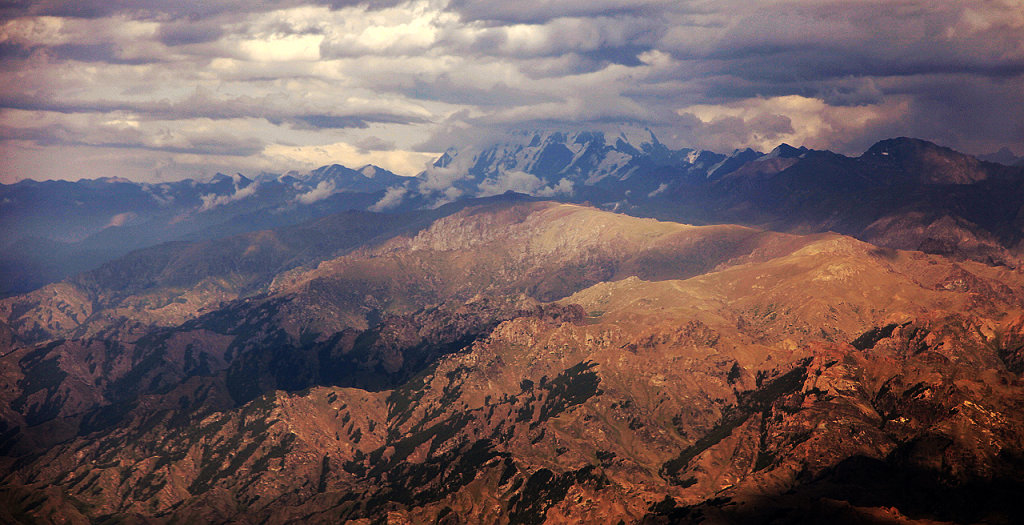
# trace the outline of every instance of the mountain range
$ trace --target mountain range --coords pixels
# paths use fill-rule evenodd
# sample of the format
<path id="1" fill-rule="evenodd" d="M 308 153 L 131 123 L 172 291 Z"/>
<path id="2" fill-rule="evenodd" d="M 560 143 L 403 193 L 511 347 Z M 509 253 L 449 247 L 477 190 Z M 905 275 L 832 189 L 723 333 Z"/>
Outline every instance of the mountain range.
<path id="1" fill-rule="evenodd" d="M 306 173 L 149 185 L 114 181 L 26 182 L 2 187 L 10 243 L 36 235 L 79 249 L 112 238 L 98 264 L 0 299 L 0 521 L 19 523 L 339 523 L 695 523 L 699 522 L 1014 523 L 1024 519 L 1017 495 L 1024 486 L 1024 276 L 1020 268 L 1024 219 L 1024 169 L 974 158 L 924 141 L 904 138 L 881 141 L 857 157 L 782 145 L 767 154 L 745 149 L 729 155 L 666 147 L 651 134 L 527 132 L 490 147 L 449 151 L 417 177 L 400 177 L 377 168 L 326 167 Z M 67 215 L 83 209 L 81 223 L 28 213 L 30 196 Z"/>
<path id="2" fill-rule="evenodd" d="M 0 296 L 23 292 L 93 268 L 133 250 L 170 241 L 212 239 L 232 234 L 289 225 L 353 208 L 366 208 L 381 198 L 385 189 L 404 178 L 372 165 L 355 170 L 331 164 L 304 174 L 290 173 L 279 176 L 264 174 L 251 179 L 239 174 L 232 176 L 218 174 L 208 181 L 187 180 L 164 183 L 136 183 L 117 178 L 70 181 L 43 181 L 25 180 L 9 185 L 0 185 L 0 242 L 4 255 L 0 257 Z"/>
<path id="3" fill-rule="evenodd" d="M 353 170 L 339 165 L 324 166 L 308 173 L 262 174 L 253 179 L 219 174 L 208 182 L 134 183 L 120 179 L 39 182 L 28 180 L 0 187 L 1 248 L 0 296 L 22 293 L 96 267 L 130 251 L 168 241 L 214 239 L 233 234 L 286 226 L 347 210 L 401 213 L 437 207 L 460 199 L 486 197 L 512 191 L 565 202 L 588 203 L 613 211 L 696 224 L 736 223 L 793 232 L 835 231 L 890 248 L 914 249 L 1015 266 L 1020 264 L 1024 191 L 1020 168 L 986 161 L 920 140 L 904 138 L 881 141 L 857 158 L 783 144 L 767 154 L 745 149 L 727 155 L 701 150 L 667 148 L 649 131 L 626 133 L 536 131 L 510 133 L 501 143 L 459 151 L 452 148 L 416 177 L 402 177 L 372 165 Z"/>

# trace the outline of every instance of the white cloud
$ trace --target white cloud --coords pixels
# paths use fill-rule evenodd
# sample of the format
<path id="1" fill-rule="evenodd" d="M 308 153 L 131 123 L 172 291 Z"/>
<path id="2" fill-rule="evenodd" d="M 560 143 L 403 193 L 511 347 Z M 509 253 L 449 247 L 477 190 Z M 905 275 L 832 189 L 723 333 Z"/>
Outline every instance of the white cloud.
<path id="1" fill-rule="evenodd" d="M 479 185 L 479 196 L 486 196 L 496 195 L 511 191 L 522 193 L 532 194 L 543 186 L 543 181 L 534 175 L 520 171 L 500 172 L 496 178 L 489 178 L 483 181 Z"/>
<path id="2" fill-rule="evenodd" d="M 133 20 L 124 16 L 115 16 L 107 18 L 85 19 L 44 16 L 38 17 L 18 18 L 4 22 L 0 27 L 0 42 L 33 45 L 43 45 L 52 46 L 66 44 L 86 45 L 108 43 L 112 42 L 124 45 L 130 44 L 134 41 L 149 39 L 155 36 L 160 26 L 158 22 Z"/>
<path id="3" fill-rule="evenodd" d="M 455 187 L 449 187 L 442 191 L 433 203 L 428 207 L 433 208 L 437 208 L 445 204 L 453 202 L 463 195 L 463 191 Z"/>
<path id="4" fill-rule="evenodd" d="M 25 15 L 0 22 L 5 67 L 0 70 L 0 148 L 4 156 L 0 179 L 70 176 L 57 160 L 75 159 L 88 174 L 147 178 L 196 176 L 209 171 L 287 171 L 336 162 L 353 166 L 374 163 L 401 174 L 414 175 L 442 149 L 506 127 L 588 126 L 615 121 L 645 122 L 668 144 L 727 150 L 748 145 L 766 149 L 781 141 L 816 147 L 855 147 L 895 132 L 990 151 L 1020 143 L 1024 101 L 1024 12 L 1018 0 L 951 2 L 820 1 L 597 0 L 590 2 L 419 0 L 363 3 L 292 0 L 269 8 L 231 2 L 208 5 L 155 2 L 121 9 L 122 3 L 47 2 L 45 12 L 69 16 L 31 16 L 38 8 L 10 8 Z M 424 186 L 439 195 L 459 176 L 436 171 Z M 94 17 L 73 17 L 78 5 Z"/>
<path id="5" fill-rule="evenodd" d="M 329 56 L 402 55 L 428 54 L 442 33 L 448 28 L 458 24 L 458 18 L 453 14 L 440 12 L 431 7 L 429 2 L 420 1 L 403 4 L 393 8 L 374 10 L 358 7 L 341 10 L 333 13 L 326 18 L 332 22 L 321 26 L 326 35 L 323 43 L 324 53 Z"/>
<path id="6" fill-rule="evenodd" d="M 397 186 L 386 189 L 384 196 L 376 203 L 369 208 L 370 211 L 379 212 L 385 211 L 400 205 L 409 191 L 404 187 Z"/>
<path id="7" fill-rule="evenodd" d="M 257 39 L 245 40 L 238 43 L 239 48 L 247 60 L 256 61 L 282 62 L 293 61 L 315 61 L 320 59 L 320 46 L 323 40 L 323 35 L 288 35 L 284 36 L 274 36 L 263 39 Z"/>
<path id="8" fill-rule="evenodd" d="M 859 136 L 865 131 L 875 126 L 898 122 L 906 116 L 910 106 L 906 101 L 895 98 L 883 103 L 854 106 L 830 106 L 821 99 L 794 95 L 765 98 L 758 97 L 717 105 L 694 105 L 678 109 L 679 115 L 696 117 L 698 125 L 694 130 L 696 146 L 726 151 L 733 146 L 740 148 L 747 147 L 767 152 L 783 141 L 792 145 L 825 148 L 848 137 Z"/>
<path id="9" fill-rule="evenodd" d="M 421 193 L 428 195 L 432 193 L 443 191 L 452 186 L 455 182 L 468 179 L 468 171 L 464 169 L 465 163 L 459 163 L 444 167 L 430 166 L 419 175 L 419 182 L 418 187 Z"/>
<path id="10" fill-rule="evenodd" d="M 225 205 L 254 196 L 257 190 L 258 183 L 253 183 L 243 188 L 239 188 L 235 185 L 235 191 L 229 195 L 206 194 L 201 196 L 202 204 L 198 211 L 203 212 L 210 210 L 216 207 Z"/>
<path id="11" fill-rule="evenodd" d="M 300 146 L 277 144 L 268 145 L 263 153 L 264 157 L 272 161 L 275 166 L 291 166 L 296 169 L 316 167 L 336 163 L 352 167 L 374 164 L 400 175 L 412 176 L 423 170 L 428 163 L 437 158 L 438 153 L 403 150 L 392 150 L 388 151 L 368 150 L 343 142 L 338 143 Z"/>
<path id="12" fill-rule="evenodd" d="M 540 188 L 535 194 L 536 196 L 551 197 L 561 195 L 571 195 L 574 190 L 574 183 L 570 180 L 563 178 L 557 184 Z"/>
<path id="13" fill-rule="evenodd" d="M 573 183 L 567 179 L 561 179 L 556 185 L 547 185 L 535 175 L 520 171 L 509 171 L 499 173 L 496 177 L 486 179 L 478 185 L 478 196 L 484 197 L 502 194 L 508 191 L 527 194 L 535 196 L 550 197 L 562 194 L 571 194 L 573 190 Z"/>
<path id="14" fill-rule="evenodd" d="M 310 204 L 324 199 L 336 193 L 336 187 L 333 180 L 325 180 L 319 182 L 316 187 L 306 193 L 301 194 L 296 197 L 296 201 L 302 204 Z"/>

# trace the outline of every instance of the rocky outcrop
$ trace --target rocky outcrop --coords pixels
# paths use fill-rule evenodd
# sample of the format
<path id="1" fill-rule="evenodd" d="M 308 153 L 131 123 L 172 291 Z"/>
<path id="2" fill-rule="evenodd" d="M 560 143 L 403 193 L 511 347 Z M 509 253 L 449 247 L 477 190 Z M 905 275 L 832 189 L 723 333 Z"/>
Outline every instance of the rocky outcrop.
<path id="1" fill-rule="evenodd" d="M 1014 522 L 1024 518 L 1016 502 L 1024 449 L 1024 385 L 1020 378 L 1024 277 L 1012 270 L 938 255 L 885 249 L 838 234 L 786 235 L 730 226 L 694 227 L 614 215 L 579 206 L 528 203 L 463 210 L 414 236 L 399 238 L 277 277 L 269 295 L 235 301 L 193 320 L 126 339 L 76 339 L 26 346 L 3 358 L 2 497 L 11 519 L 176 522 L 496 522 L 500 523 L 748 521 L 774 516 L 792 520 Z"/>

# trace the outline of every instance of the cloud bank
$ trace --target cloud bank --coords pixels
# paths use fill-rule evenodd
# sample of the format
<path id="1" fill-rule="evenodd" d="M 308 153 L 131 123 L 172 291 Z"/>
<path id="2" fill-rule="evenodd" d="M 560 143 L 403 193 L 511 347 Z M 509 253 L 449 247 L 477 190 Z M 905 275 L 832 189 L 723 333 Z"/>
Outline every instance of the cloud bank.
<path id="1" fill-rule="evenodd" d="M 371 163 L 412 176 L 447 147 L 483 140 L 509 128 L 563 126 L 594 128 L 621 123 L 648 125 L 668 145 L 728 150 L 744 147 L 769 149 L 780 142 L 857 153 L 878 139 L 900 135 L 916 136 L 978 154 L 1005 148 L 1024 155 L 1024 10 L 1019 0 L 965 0 L 960 2 L 792 0 L 775 1 L 703 0 L 601 0 L 578 2 L 428 0 L 375 2 L 291 0 L 271 4 L 222 0 L 193 4 L 167 0 L 9 3 L 0 10 L 0 183 L 30 178 L 127 177 L 142 181 L 208 176 L 217 171 L 287 171 L 335 162 L 355 166 Z M 527 183 L 522 181 L 493 181 L 496 186 Z"/>

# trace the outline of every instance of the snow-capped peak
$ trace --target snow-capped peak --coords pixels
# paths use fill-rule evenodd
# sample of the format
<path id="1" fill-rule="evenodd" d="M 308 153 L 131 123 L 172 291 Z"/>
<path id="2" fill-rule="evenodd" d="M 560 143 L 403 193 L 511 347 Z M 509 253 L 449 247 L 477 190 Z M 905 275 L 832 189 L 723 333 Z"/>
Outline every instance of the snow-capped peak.
<path id="1" fill-rule="evenodd" d="M 252 180 L 239 173 L 236 173 L 232 175 L 228 175 L 217 172 L 209 181 L 209 183 L 231 182 L 234 187 L 242 187 L 247 186 L 253 182 Z"/>
<path id="2" fill-rule="evenodd" d="M 653 131 L 646 127 L 642 129 L 634 127 L 623 127 L 618 131 L 615 142 L 609 142 L 607 139 L 610 134 L 606 133 L 606 143 L 610 145 L 615 144 L 620 140 L 642 151 L 643 145 L 648 144 L 658 145 L 660 143 Z"/>
<path id="3" fill-rule="evenodd" d="M 374 178 L 378 174 L 379 170 L 375 165 L 368 164 L 356 170 L 364 176 L 368 178 Z"/>

